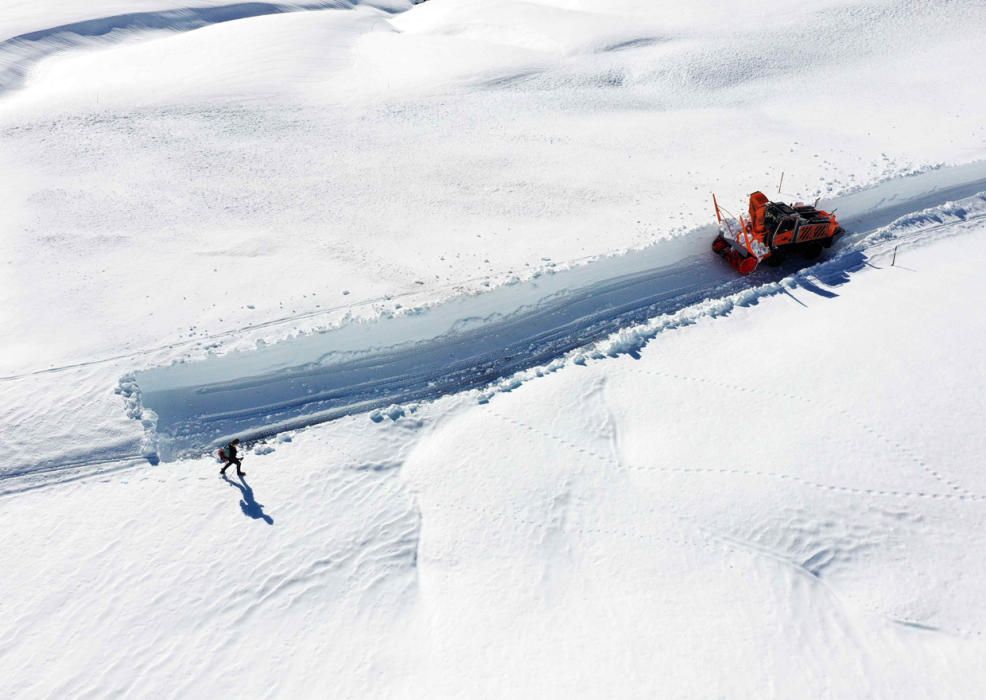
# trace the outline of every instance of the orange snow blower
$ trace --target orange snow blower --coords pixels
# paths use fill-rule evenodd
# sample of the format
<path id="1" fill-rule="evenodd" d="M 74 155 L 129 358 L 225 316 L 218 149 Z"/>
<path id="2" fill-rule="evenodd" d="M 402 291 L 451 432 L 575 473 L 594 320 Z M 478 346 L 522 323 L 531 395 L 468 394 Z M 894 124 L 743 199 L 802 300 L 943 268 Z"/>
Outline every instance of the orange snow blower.
<path id="1" fill-rule="evenodd" d="M 744 276 L 753 272 L 761 261 L 765 260 L 772 266 L 780 265 L 788 252 L 798 251 L 810 259 L 816 258 L 844 232 L 833 214 L 802 203 L 791 205 L 779 202 L 771 202 L 762 192 L 758 191 L 749 196 L 749 218 L 738 216 L 737 231 L 723 215 L 714 193 L 713 200 L 720 232 L 712 244 L 712 250 L 726 261 L 738 272 Z"/>

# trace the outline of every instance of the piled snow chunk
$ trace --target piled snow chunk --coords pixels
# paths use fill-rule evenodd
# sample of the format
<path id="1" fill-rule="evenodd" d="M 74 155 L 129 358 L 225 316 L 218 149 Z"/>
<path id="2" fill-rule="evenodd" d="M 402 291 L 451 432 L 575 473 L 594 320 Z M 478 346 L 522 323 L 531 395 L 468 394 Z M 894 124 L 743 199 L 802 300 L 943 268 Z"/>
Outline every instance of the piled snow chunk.
<path id="1" fill-rule="evenodd" d="M 375 410 L 370 413 L 370 419 L 374 422 L 378 423 L 382 422 L 385 418 L 389 418 L 390 420 L 395 422 L 406 415 L 405 408 L 396 404 L 392 404 L 383 410 L 379 409 Z"/>
<path id="2" fill-rule="evenodd" d="M 140 422 L 143 429 L 143 435 L 140 442 L 140 454 L 152 465 L 156 465 L 160 462 L 159 447 L 157 432 L 158 415 L 153 411 L 142 406 L 140 389 L 132 372 L 121 377 L 114 393 L 123 397 L 127 416 Z"/>

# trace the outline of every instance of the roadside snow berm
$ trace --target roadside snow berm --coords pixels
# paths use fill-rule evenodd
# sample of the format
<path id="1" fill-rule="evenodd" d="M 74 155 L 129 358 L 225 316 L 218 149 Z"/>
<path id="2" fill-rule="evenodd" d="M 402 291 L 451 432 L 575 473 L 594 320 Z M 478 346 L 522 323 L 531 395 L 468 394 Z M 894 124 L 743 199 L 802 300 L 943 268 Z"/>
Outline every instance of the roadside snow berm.
<path id="1" fill-rule="evenodd" d="M 720 231 L 712 244 L 712 249 L 742 275 L 751 274 L 763 259 L 773 266 L 780 265 L 788 252 L 798 251 L 810 259 L 818 257 L 824 247 L 829 247 L 844 231 L 833 214 L 802 203 L 788 204 L 770 201 L 761 191 L 750 194 L 748 219 L 741 215 L 732 224 L 723 215 L 724 210 L 712 194 Z"/>

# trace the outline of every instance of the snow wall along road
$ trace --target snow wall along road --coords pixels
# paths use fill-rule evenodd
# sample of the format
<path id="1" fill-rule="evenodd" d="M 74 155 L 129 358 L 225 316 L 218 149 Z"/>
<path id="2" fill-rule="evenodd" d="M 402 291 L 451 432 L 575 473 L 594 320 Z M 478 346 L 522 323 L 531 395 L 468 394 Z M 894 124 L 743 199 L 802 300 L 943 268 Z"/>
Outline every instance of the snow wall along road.
<path id="1" fill-rule="evenodd" d="M 235 436 L 248 440 L 388 405 L 419 401 L 487 385 L 525 369 L 540 366 L 625 327 L 708 300 L 727 298 L 745 290 L 778 291 L 773 283 L 798 271 L 797 260 L 777 269 L 762 269 L 743 279 L 708 251 L 715 230 L 710 226 L 633 253 L 601 260 L 473 296 L 461 297 L 427 310 L 304 336 L 261 348 L 138 372 L 134 392 L 148 428 L 146 455 L 153 461 L 195 454 Z M 837 212 L 850 235 L 821 262 L 809 268 L 813 277 L 829 285 L 839 284 L 866 262 L 866 249 L 874 231 L 902 216 L 986 191 L 986 163 L 939 169 L 891 181 L 821 204 Z"/>

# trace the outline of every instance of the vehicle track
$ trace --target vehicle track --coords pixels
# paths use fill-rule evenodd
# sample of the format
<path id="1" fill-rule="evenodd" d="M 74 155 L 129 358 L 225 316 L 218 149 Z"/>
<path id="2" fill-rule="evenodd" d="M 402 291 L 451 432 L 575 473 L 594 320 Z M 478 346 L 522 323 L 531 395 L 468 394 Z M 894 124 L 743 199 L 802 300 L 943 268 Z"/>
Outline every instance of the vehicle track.
<path id="1" fill-rule="evenodd" d="M 889 246 L 912 245 L 947 231 L 958 233 L 986 217 L 984 212 L 948 220 L 930 215 L 907 223 L 906 232 L 887 236 L 870 231 L 852 234 L 840 251 L 828 260 L 800 269 L 794 264 L 777 269 L 764 269 L 743 279 L 709 255 L 691 256 L 672 265 L 625 274 L 539 298 L 537 283 L 486 295 L 448 304 L 451 323 L 435 323 L 434 313 L 388 319 L 372 324 L 356 325 L 247 353 L 241 353 L 137 373 L 142 405 L 155 413 L 160 459 L 168 460 L 201 452 L 206 447 L 234 435 L 249 440 L 393 404 L 433 400 L 442 396 L 488 386 L 525 370 L 544 365 L 626 328 L 713 301 L 725 301 L 744 292 L 743 304 L 799 286 L 824 294 L 817 284 L 835 287 Z M 501 313 L 469 313 L 476 304 L 497 305 L 497 301 L 513 302 L 500 305 Z M 463 327 L 460 321 L 471 316 L 475 321 Z"/>

